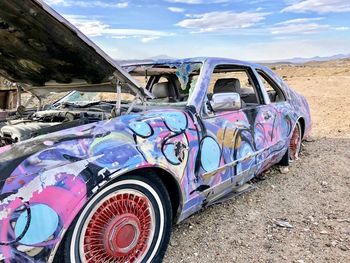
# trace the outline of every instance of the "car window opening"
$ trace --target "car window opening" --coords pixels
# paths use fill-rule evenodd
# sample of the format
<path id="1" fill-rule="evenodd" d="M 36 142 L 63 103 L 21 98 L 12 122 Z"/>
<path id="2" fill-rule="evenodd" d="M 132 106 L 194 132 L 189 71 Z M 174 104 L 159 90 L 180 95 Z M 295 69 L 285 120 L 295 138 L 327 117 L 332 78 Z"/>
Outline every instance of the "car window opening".
<path id="1" fill-rule="evenodd" d="M 257 70 L 259 79 L 260 79 L 263 84 L 263 87 L 266 91 L 270 99 L 270 102 L 273 103 L 283 102 L 286 101 L 285 95 L 284 94 L 281 89 L 276 82 L 271 79 L 266 73 L 260 70 Z"/>
<path id="2" fill-rule="evenodd" d="M 251 74 L 247 68 L 234 66 L 219 66 L 215 68 L 210 81 L 207 92 L 207 98 L 209 102 L 210 102 L 215 94 L 235 93 L 240 95 L 241 100 L 241 109 L 257 106 L 257 105 L 261 104 L 262 99 L 261 99 Z M 207 114 L 214 114 L 213 109 L 210 109 L 210 104 L 206 103 Z"/>

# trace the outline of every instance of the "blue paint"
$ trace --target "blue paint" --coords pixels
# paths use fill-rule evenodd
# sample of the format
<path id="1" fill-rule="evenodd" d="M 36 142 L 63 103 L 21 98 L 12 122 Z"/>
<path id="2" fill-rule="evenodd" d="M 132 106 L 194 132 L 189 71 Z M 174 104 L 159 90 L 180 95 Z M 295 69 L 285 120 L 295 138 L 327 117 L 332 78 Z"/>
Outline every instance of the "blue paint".
<path id="1" fill-rule="evenodd" d="M 133 122 L 129 124 L 129 128 L 135 133 L 140 136 L 145 138 L 151 136 L 152 134 L 152 129 L 148 123 L 144 122 Z"/>
<path id="2" fill-rule="evenodd" d="M 175 152 L 175 145 L 173 144 L 165 144 L 163 150 L 164 154 L 168 161 L 172 163 L 177 165 L 181 163 L 180 162 L 178 158 L 176 157 Z"/>
<path id="3" fill-rule="evenodd" d="M 139 153 L 135 147 L 131 145 L 125 144 L 119 144 L 115 142 L 110 142 L 109 146 L 106 141 L 106 144 L 101 147 L 97 153 L 103 156 L 96 160 L 96 163 L 102 167 L 113 168 L 117 167 L 121 164 L 123 164 L 127 166 L 135 163 L 136 162 L 142 162 L 142 159 Z"/>
<path id="4" fill-rule="evenodd" d="M 168 112 L 163 114 L 165 123 L 170 130 L 174 132 L 182 132 L 187 129 L 187 124 L 188 126 L 187 119 L 187 118 L 184 113 L 178 112 Z"/>
<path id="5" fill-rule="evenodd" d="M 205 137 L 202 142 L 201 155 L 201 164 L 204 170 L 208 172 L 209 172 L 213 171 L 219 167 L 220 163 L 221 151 L 219 146 L 216 141 L 213 138 L 209 137 Z"/>
<path id="6" fill-rule="evenodd" d="M 192 72 L 199 70 L 202 66 L 202 64 L 200 63 L 183 63 L 178 69 L 176 73 L 176 75 L 178 78 L 180 82 L 181 86 L 182 89 L 185 90 L 187 86 L 190 79 L 189 77 Z"/>
<path id="7" fill-rule="evenodd" d="M 117 133 L 111 133 L 111 134 L 102 138 L 96 138 L 90 146 L 89 152 L 91 156 L 102 156 L 96 160 L 96 164 L 102 167 L 111 168 L 117 168 L 120 164 L 127 165 L 131 165 L 137 162 L 142 162 L 143 160 L 140 154 L 134 145 L 130 144 L 132 141 L 132 137 Z"/>
<path id="8" fill-rule="evenodd" d="M 34 245 L 46 241 L 50 236 L 54 234 L 58 226 L 59 218 L 57 214 L 53 209 L 46 205 L 38 204 L 30 207 L 31 215 L 29 227 L 25 235 L 19 242 L 26 245 Z M 25 210 L 19 217 L 16 223 L 15 228 L 15 235 L 16 237 L 20 236 L 23 232 L 27 223 L 28 218 L 28 214 Z"/>
<path id="9" fill-rule="evenodd" d="M 246 157 L 254 153 L 254 151 L 251 146 L 248 142 L 243 141 L 242 140 L 241 145 L 237 153 L 237 158 L 238 160 Z M 250 169 L 253 165 L 255 160 L 254 156 L 253 158 L 250 158 L 244 161 L 238 162 L 237 167 L 237 174 L 241 174 L 240 173 Z"/>

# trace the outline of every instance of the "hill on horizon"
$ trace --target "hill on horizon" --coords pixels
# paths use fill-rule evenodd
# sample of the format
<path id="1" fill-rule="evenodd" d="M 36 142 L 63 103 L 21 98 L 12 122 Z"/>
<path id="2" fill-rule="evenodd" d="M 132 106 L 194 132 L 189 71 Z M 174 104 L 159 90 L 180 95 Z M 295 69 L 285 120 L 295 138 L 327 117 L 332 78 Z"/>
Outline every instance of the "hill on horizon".
<path id="1" fill-rule="evenodd" d="M 335 54 L 337 55 L 328 56 L 324 57 L 320 56 L 311 57 L 307 58 L 301 57 L 297 57 L 289 59 L 266 60 L 262 61 L 254 61 L 258 63 L 271 64 L 301 64 L 311 62 L 325 62 L 329 61 L 342 59 L 346 59 L 350 58 L 350 54 Z M 141 59 L 120 60 L 116 59 L 117 62 L 121 64 L 143 63 L 147 63 L 159 60 L 161 60 L 176 59 L 176 58 L 166 55 L 157 55 L 159 56 L 154 56 L 149 58 Z"/>

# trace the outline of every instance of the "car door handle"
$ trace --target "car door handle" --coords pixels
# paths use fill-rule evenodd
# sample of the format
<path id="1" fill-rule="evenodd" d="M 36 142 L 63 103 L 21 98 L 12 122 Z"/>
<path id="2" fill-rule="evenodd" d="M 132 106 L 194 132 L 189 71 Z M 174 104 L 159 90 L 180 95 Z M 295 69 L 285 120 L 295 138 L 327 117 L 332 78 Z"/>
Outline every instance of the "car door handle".
<path id="1" fill-rule="evenodd" d="M 265 112 L 263 112 L 264 119 L 267 120 L 271 118 L 272 116 L 271 112 L 267 111 Z"/>

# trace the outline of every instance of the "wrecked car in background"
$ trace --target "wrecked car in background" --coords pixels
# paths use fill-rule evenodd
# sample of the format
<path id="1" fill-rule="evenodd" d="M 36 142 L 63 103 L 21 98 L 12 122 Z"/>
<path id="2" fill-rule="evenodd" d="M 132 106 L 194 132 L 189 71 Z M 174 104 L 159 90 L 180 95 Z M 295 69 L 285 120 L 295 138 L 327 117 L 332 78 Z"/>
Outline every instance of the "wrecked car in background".
<path id="1" fill-rule="evenodd" d="M 18 0 L 0 2 L 0 74 L 15 82 L 41 100 L 51 93 L 69 92 L 50 105 L 39 105 L 39 109 L 29 113 L 24 109 L 14 117 L 2 122 L 1 132 L 0 167 L 0 261 L 13 262 L 160 262 L 164 255 L 170 238 L 172 223 L 182 221 L 202 208 L 224 199 L 254 177 L 275 164 L 287 165 L 298 158 L 302 139 L 309 134 L 311 127 L 309 108 L 305 98 L 294 91 L 269 69 L 259 65 L 229 59 L 209 58 L 163 61 L 121 67 L 68 22 L 39 0 Z M 146 84 L 141 86 L 136 78 L 143 78 Z"/>

